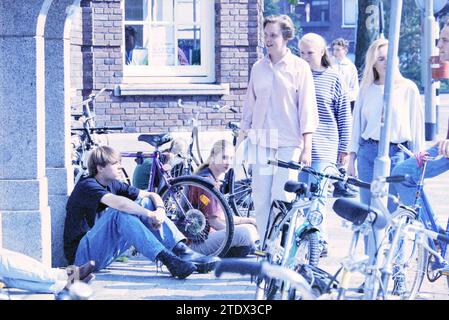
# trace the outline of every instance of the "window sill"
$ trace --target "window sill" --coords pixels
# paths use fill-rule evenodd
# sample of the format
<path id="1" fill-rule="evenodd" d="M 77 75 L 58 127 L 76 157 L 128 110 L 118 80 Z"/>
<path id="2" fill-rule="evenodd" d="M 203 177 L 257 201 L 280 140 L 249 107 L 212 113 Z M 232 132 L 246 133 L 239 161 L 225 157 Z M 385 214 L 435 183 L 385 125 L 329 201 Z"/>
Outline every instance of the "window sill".
<path id="1" fill-rule="evenodd" d="M 151 96 L 155 95 L 225 95 L 229 94 L 229 84 L 155 84 L 124 84 L 115 85 L 114 92 L 115 96 L 147 95 Z"/>

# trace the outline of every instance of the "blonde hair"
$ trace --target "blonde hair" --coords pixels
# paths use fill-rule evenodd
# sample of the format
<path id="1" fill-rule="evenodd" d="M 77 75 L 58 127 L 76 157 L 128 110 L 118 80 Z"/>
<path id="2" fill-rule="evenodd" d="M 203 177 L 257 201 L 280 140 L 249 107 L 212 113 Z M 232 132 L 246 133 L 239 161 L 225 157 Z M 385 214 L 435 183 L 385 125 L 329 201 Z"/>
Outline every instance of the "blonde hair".
<path id="1" fill-rule="evenodd" d="M 209 155 L 208 159 L 198 168 L 196 172 L 197 172 L 209 166 L 211 162 L 212 158 L 221 153 L 225 153 L 225 152 L 228 148 L 232 148 L 234 146 L 229 141 L 222 139 L 223 140 L 219 140 L 214 143 Z"/>
<path id="2" fill-rule="evenodd" d="M 265 16 L 263 23 L 263 27 L 265 30 L 266 25 L 272 23 L 279 23 L 281 29 L 282 35 L 284 40 L 292 40 L 295 36 L 295 29 L 294 24 L 290 17 L 287 15 L 271 15 L 266 17 Z"/>
<path id="3" fill-rule="evenodd" d="M 331 66 L 332 64 L 327 49 L 327 45 L 325 39 L 321 36 L 315 33 L 307 33 L 300 39 L 298 43 L 298 48 L 302 43 L 306 42 L 304 43 L 312 44 L 319 47 L 324 52 L 321 58 L 321 66 L 327 68 Z"/>
<path id="4" fill-rule="evenodd" d="M 97 166 L 105 167 L 109 164 L 113 164 L 117 163 L 121 161 L 121 156 L 119 152 L 112 148 L 107 146 L 101 146 L 94 149 L 91 153 L 88 160 L 88 170 L 90 176 L 94 176 L 98 174 Z"/>
<path id="5" fill-rule="evenodd" d="M 360 86 L 360 91 L 364 90 L 367 88 L 377 80 L 379 79 L 379 73 L 375 70 L 374 65 L 376 62 L 379 55 L 379 49 L 385 46 L 388 46 L 388 39 L 381 38 L 376 40 L 371 44 L 366 53 L 365 60 L 365 64 L 362 78 Z M 394 71 L 394 82 L 405 80 L 404 79 L 397 66 Z"/>

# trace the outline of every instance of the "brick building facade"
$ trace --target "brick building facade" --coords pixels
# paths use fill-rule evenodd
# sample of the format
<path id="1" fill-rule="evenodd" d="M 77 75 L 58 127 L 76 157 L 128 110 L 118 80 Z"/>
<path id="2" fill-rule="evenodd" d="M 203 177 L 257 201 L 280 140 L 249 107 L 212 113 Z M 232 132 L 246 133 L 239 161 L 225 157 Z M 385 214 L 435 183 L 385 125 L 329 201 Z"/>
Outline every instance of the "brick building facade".
<path id="1" fill-rule="evenodd" d="M 126 132 L 133 133 L 177 131 L 187 130 L 194 105 L 209 106 L 216 103 L 230 105 L 241 112 L 251 68 L 255 61 L 261 56 L 263 47 L 261 29 L 263 9 L 263 0 L 207 0 L 200 3 L 213 2 L 209 8 L 215 8 L 210 17 L 214 19 L 212 30 L 214 64 L 209 81 L 178 82 L 170 78 L 146 82 L 147 78 L 127 77 L 125 61 L 125 6 L 126 0 L 95 0 L 82 2 L 71 32 L 72 103 L 78 102 L 90 94 L 106 87 L 106 94 L 98 98 L 96 106 L 96 125 L 123 125 Z M 223 130 L 227 122 L 239 118 L 240 114 L 234 114 L 229 111 L 217 113 L 212 111 L 200 115 L 202 130 Z M 180 98 L 190 108 L 179 108 L 177 102 Z M 211 56 L 202 56 L 203 61 Z M 201 36 L 205 33 L 203 28 Z M 140 1 L 129 1 L 135 3 Z"/>

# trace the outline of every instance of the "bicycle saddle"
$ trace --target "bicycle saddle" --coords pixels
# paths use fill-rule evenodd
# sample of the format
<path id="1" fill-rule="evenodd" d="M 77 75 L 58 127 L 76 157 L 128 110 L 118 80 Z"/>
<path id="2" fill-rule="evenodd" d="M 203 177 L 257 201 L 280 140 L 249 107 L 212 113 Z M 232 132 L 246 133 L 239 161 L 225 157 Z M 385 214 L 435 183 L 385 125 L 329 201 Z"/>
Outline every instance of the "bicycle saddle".
<path id="1" fill-rule="evenodd" d="M 228 123 L 228 128 L 233 129 L 231 130 L 236 130 L 240 129 L 240 125 L 239 122 L 231 121 L 229 122 Z"/>
<path id="2" fill-rule="evenodd" d="M 369 213 L 373 213 L 377 216 L 373 223 L 373 227 L 377 229 L 382 229 L 386 226 L 387 220 L 383 213 L 379 210 L 357 201 L 357 200 L 345 198 L 339 198 L 334 202 L 333 209 L 337 214 L 344 219 L 349 221 L 355 225 L 361 225 L 366 219 Z"/>
<path id="3" fill-rule="evenodd" d="M 285 183 L 284 188 L 285 191 L 291 193 L 295 193 L 299 195 L 305 194 L 307 192 L 308 188 L 307 184 L 302 182 L 292 181 L 294 180 L 290 180 Z"/>
<path id="4" fill-rule="evenodd" d="M 162 134 L 142 134 L 138 136 L 138 141 L 142 141 L 148 143 L 154 147 L 158 147 L 164 144 L 173 140 L 173 138 L 170 134 L 166 133 Z"/>

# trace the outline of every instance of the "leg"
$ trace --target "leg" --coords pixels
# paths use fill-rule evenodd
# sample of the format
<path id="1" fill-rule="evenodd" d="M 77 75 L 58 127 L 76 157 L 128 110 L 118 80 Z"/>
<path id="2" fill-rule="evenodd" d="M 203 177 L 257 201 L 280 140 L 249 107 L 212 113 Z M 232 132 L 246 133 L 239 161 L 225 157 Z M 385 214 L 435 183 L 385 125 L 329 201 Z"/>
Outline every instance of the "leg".
<path id="1" fill-rule="evenodd" d="M 166 218 L 160 229 L 154 229 L 150 224 L 147 218 L 143 217 L 139 217 L 140 219 L 145 225 L 154 235 L 168 250 L 172 250 L 175 245 L 179 242 L 186 239 L 186 238 L 179 230 L 173 222 L 167 217 Z M 155 208 L 153 203 L 150 198 L 141 199 L 137 200 L 137 203 L 145 208 L 153 211 Z"/>
<path id="2" fill-rule="evenodd" d="M 17 288 L 34 292 L 51 293 L 55 293 L 60 291 L 66 286 L 68 278 L 66 271 L 62 269 L 50 268 L 36 260 L 20 253 L 0 248 L 0 274 L 5 284 L 9 287 Z"/>
<path id="3" fill-rule="evenodd" d="M 251 143 L 250 142 L 249 163 L 253 165 L 252 190 L 253 190 L 252 194 L 258 231 L 260 239 L 264 239 L 267 225 L 269 218 L 269 214 L 271 203 L 271 190 L 273 179 L 272 170 L 272 166 L 266 164 L 268 159 L 274 152 L 267 148 L 260 147 Z"/>
<path id="4" fill-rule="evenodd" d="M 407 205 L 414 205 L 416 187 L 422 173 L 422 168 L 418 168 L 417 162 L 415 158 L 409 158 L 395 167 L 392 172 L 393 175 L 404 175 L 406 174 L 410 176 L 408 180 L 398 184 L 395 187 L 400 197 L 401 202 Z M 435 161 L 428 161 L 424 178 L 431 178 L 439 175 L 449 170 L 449 159 L 444 157 Z M 428 150 L 431 156 L 436 156 L 438 153 L 438 147 L 433 147 Z"/>
<path id="5" fill-rule="evenodd" d="M 234 231 L 234 236 L 230 247 L 240 247 L 247 246 L 253 249 L 256 247 L 255 243 L 259 238 L 257 230 L 255 226 L 248 224 L 244 224 L 240 225 L 236 225 Z M 205 242 L 197 244 L 192 244 L 191 247 L 194 250 L 204 255 L 208 255 L 216 251 L 222 242 L 225 235 L 225 231 L 216 231 L 209 235 L 208 239 Z"/>
<path id="6" fill-rule="evenodd" d="M 101 270 L 111 263 L 123 252 L 132 245 L 140 252 L 149 259 L 154 261 L 157 255 L 165 249 L 163 245 L 145 225 L 141 221 L 137 216 L 118 211 L 114 209 L 108 208 L 94 226 L 82 239 L 77 249 L 75 261 L 75 265 L 81 265 L 90 260 L 95 260 L 95 271 Z"/>

